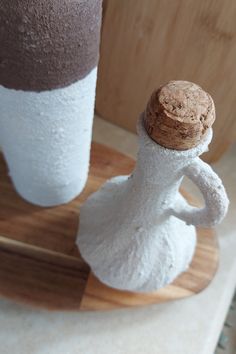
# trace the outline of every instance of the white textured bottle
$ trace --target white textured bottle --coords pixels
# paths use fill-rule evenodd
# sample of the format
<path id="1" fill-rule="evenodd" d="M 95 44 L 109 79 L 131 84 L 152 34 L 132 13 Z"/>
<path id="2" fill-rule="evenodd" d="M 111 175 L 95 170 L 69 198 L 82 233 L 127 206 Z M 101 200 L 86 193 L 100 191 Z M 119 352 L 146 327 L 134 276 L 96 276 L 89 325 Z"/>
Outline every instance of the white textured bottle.
<path id="1" fill-rule="evenodd" d="M 96 276 L 107 285 L 118 289 L 143 292 L 156 290 L 170 283 L 180 274 L 188 268 L 194 254 L 196 242 L 196 235 L 195 226 L 212 226 L 220 222 L 225 215 L 228 205 L 228 199 L 221 181 L 209 166 L 197 157 L 207 150 L 212 137 L 212 131 L 210 127 L 214 120 L 215 116 L 213 101 L 197 85 L 180 81 L 167 84 L 154 96 L 146 110 L 138 122 L 139 151 L 136 166 L 131 176 L 118 176 L 106 182 L 99 191 L 91 195 L 82 207 L 80 213 L 80 225 L 77 242 L 81 255 L 87 262 Z M 184 175 L 188 176 L 200 189 L 205 199 L 205 207 L 201 209 L 189 206 L 178 191 Z M 166 148 L 155 141 L 161 137 L 165 144 L 173 147 Z M 203 124 L 199 125 L 201 115 L 205 115 L 205 120 Z M 205 132 L 202 125 L 209 125 Z M 185 137 L 183 137 L 183 128 L 185 132 Z"/>

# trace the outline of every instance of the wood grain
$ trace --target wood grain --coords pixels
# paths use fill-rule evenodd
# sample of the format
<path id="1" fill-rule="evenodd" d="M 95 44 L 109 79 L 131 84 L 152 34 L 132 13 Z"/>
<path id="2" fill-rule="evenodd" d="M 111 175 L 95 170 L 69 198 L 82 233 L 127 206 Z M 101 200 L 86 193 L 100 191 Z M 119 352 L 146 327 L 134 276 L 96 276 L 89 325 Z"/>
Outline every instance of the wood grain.
<path id="1" fill-rule="evenodd" d="M 1 236 L 0 241 L 0 294 L 5 297 L 39 307 L 58 310 L 58 309 L 79 310 L 81 301 L 87 281 L 89 273 L 89 268 L 79 256 L 74 257 L 51 251 L 24 243 L 17 241 L 13 241 Z"/>
<path id="2" fill-rule="evenodd" d="M 186 1 L 178 0 L 173 1 L 159 0 L 106 0 L 105 5 L 102 32 L 101 52 L 98 78 L 96 108 L 98 114 L 104 118 L 131 131 L 135 131 L 137 117 L 143 110 L 153 90 L 170 80 L 187 80 L 197 83 L 212 95 L 216 105 L 216 121 L 214 125 L 214 139 L 209 152 L 204 156 L 207 161 L 214 161 L 218 159 L 236 137 L 235 103 L 236 81 L 235 59 L 236 55 L 236 2 L 232 0 L 201 0 L 197 1 L 191 0 Z"/>
<path id="3" fill-rule="evenodd" d="M 42 208 L 31 205 L 20 198 L 16 193 L 7 174 L 7 169 L 1 155 L 0 158 L 0 295 L 16 301 L 43 308 L 54 310 L 105 310 L 130 306 L 137 306 L 168 301 L 192 295 L 204 289 L 214 276 L 218 262 L 218 249 L 214 232 L 210 230 L 199 230 L 197 250 L 190 269 L 175 281 L 175 283 L 155 293 L 147 294 L 138 294 L 118 291 L 107 287 L 99 282 L 90 272 L 89 268 L 82 259 L 75 245 L 79 214 L 79 205 L 108 178 L 120 174 L 129 174 L 134 166 L 134 160 L 113 150 L 97 144 L 93 144 L 90 173 L 87 185 L 83 193 L 72 202 L 58 207 L 48 208 Z M 191 197 L 187 196 L 190 202 L 195 203 Z"/>

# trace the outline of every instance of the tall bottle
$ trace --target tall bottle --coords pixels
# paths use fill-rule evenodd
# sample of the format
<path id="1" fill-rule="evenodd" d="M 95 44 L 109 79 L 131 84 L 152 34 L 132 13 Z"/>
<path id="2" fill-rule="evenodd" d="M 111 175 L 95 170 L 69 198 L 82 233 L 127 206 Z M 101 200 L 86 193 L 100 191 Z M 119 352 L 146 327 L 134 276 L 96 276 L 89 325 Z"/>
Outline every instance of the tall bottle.
<path id="1" fill-rule="evenodd" d="M 68 202 L 81 192 L 86 182 L 88 173 L 96 85 L 102 5 L 102 0 L 10 0 L 1 0 L 0 9 L 0 142 L 15 188 L 22 197 L 32 203 L 43 206 L 52 206 Z"/>

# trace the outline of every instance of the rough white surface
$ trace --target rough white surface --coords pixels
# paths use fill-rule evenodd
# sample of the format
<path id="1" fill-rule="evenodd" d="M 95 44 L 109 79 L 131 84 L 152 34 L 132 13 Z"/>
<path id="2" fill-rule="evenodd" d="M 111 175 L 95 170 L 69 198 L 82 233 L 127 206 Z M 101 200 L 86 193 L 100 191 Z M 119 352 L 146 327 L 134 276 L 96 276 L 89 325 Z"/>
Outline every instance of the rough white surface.
<path id="1" fill-rule="evenodd" d="M 208 144 L 211 139 L 212 132 L 209 133 L 205 141 L 193 149 L 185 151 L 177 151 L 163 148 L 150 139 L 142 125 L 142 118 L 137 125 L 140 142 L 140 146 L 136 168 L 131 176 L 122 176 L 116 177 L 107 182 L 100 190 L 91 196 L 81 208 L 80 217 L 80 228 L 77 243 L 84 259 L 88 262 L 96 276 L 103 282 L 112 287 L 132 291 L 153 291 L 169 283 L 188 267 L 194 253 L 196 240 L 195 228 L 170 214 L 171 210 L 187 210 L 188 214 L 198 215 L 198 210 L 189 207 L 178 191 L 187 165 L 189 172 L 196 164 L 202 168 L 202 164 L 197 156 L 207 149 Z M 215 175 L 210 168 L 210 175 L 213 180 Z M 202 180 L 208 176 L 205 171 Z M 213 221 L 217 220 L 218 212 Z M 219 180 L 217 176 L 217 185 L 219 185 Z M 209 209 L 211 205 L 209 196 Z M 221 204 L 222 198 L 219 198 Z"/>
<path id="2" fill-rule="evenodd" d="M 51 206 L 68 202 L 81 192 L 87 180 L 94 108 L 97 68 L 95 68 L 83 79 L 65 88 L 42 92 L 38 93 L 12 90 L 0 86 L 0 141 L 10 172 L 15 188 L 22 197 L 31 202 L 43 206 Z"/>

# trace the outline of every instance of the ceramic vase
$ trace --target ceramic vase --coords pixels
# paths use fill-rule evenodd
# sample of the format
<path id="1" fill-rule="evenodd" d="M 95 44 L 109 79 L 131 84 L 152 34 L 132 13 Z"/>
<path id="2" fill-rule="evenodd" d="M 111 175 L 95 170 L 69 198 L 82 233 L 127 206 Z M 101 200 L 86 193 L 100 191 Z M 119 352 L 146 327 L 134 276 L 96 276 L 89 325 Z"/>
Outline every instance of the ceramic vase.
<path id="1" fill-rule="evenodd" d="M 139 149 L 136 167 L 130 176 L 118 176 L 106 182 L 99 191 L 91 195 L 82 207 L 80 214 L 80 226 L 77 243 L 82 256 L 90 266 L 96 277 L 109 286 L 117 289 L 142 292 L 154 291 L 172 282 L 177 276 L 188 268 L 194 254 L 196 242 L 196 231 L 195 226 L 203 226 L 208 227 L 214 225 L 222 220 L 227 210 L 228 200 L 222 182 L 209 166 L 197 157 L 207 150 L 212 137 L 212 128 L 198 146 L 184 151 L 172 150 L 161 146 L 152 140 L 147 133 L 143 124 L 143 115 L 138 123 Z M 189 206 L 179 192 L 179 188 L 184 176 L 188 176 L 200 189 L 205 199 L 205 207 L 201 209 Z"/>

